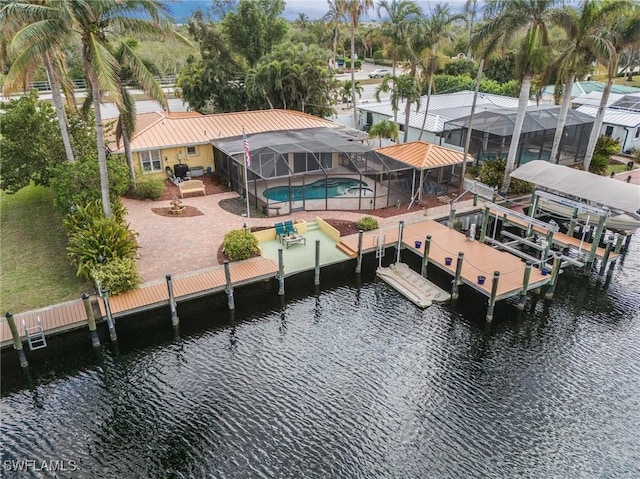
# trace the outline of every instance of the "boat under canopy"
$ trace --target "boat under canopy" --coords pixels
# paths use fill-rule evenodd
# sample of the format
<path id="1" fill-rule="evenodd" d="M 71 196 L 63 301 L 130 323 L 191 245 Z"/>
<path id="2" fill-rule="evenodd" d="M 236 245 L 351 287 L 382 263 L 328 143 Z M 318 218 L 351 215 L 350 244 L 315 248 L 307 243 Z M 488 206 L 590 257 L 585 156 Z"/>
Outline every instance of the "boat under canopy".
<path id="1" fill-rule="evenodd" d="M 533 183 L 538 187 L 552 191 L 563 196 L 577 198 L 591 204 L 597 204 L 622 213 L 626 213 L 631 216 L 640 219 L 640 186 L 605 177 L 540 160 L 535 160 L 521 166 L 511 173 L 511 177 Z"/>

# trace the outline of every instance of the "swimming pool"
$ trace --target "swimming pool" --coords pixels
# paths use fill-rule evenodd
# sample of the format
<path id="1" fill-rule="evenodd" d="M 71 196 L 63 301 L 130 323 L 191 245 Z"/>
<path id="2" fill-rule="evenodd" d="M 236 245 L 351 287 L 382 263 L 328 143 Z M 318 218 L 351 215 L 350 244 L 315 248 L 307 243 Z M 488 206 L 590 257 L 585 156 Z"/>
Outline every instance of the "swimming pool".
<path id="1" fill-rule="evenodd" d="M 264 197 L 272 201 L 285 201 L 294 200 L 331 198 L 343 195 L 348 192 L 353 193 L 353 188 L 360 188 L 370 190 L 367 186 L 366 182 L 351 178 L 343 177 L 319 179 L 307 185 L 290 186 L 279 186 L 266 189 L 263 193 Z"/>

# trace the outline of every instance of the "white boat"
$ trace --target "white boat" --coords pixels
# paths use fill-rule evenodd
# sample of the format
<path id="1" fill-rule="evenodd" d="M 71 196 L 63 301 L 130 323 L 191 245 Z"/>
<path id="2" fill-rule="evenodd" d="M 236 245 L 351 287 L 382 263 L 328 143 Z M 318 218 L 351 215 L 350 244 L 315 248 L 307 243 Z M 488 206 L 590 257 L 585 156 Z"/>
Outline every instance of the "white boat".
<path id="1" fill-rule="evenodd" d="M 450 294 L 429 281 L 418 273 L 412 270 L 405 263 L 396 263 L 386 267 L 378 267 L 376 273 L 381 279 L 394 288 L 412 302 L 423 309 L 431 306 L 432 302 L 442 302 L 450 300 Z"/>
<path id="2" fill-rule="evenodd" d="M 617 231 L 632 231 L 640 228 L 640 219 L 629 214 L 624 213 L 622 214 L 614 214 L 608 217 L 605 222 L 606 228 Z M 570 220 L 573 213 L 572 207 L 562 205 L 540 198 L 538 202 L 538 209 L 549 213 L 552 215 L 557 215 Z M 582 212 L 578 216 L 581 221 L 586 221 L 590 214 Z M 597 224 L 598 220 L 597 216 L 591 215 L 590 220 L 590 224 Z"/>

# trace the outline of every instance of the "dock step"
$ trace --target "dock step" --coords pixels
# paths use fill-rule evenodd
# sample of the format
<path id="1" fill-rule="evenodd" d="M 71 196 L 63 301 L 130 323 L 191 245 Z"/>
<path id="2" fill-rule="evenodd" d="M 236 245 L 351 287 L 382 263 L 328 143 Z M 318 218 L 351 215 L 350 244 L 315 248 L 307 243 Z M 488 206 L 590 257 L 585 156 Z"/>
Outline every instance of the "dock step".
<path id="1" fill-rule="evenodd" d="M 336 247 L 344 253 L 351 258 L 353 258 L 357 257 L 357 252 L 352 250 L 352 249 L 342 243 L 336 243 Z"/>
<path id="2" fill-rule="evenodd" d="M 37 316 L 37 325 L 28 328 L 24 319 L 22 321 L 23 327 L 27 340 L 30 351 L 41 349 L 47 347 L 46 336 L 45 338 L 44 330 L 42 326 L 40 316 Z"/>

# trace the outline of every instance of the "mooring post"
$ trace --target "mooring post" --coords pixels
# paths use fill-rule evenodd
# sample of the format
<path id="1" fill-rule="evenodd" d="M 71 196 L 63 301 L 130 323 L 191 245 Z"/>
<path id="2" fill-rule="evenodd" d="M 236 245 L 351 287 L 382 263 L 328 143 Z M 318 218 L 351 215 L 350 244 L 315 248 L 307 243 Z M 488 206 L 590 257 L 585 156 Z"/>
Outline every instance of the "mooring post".
<path id="1" fill-rule="evenodd" d="M 585 265 L 585 275 L 590 274 L 594 264 L 597 251 L 600 241 L 602 234 L 604 230 L 606 219 L 606 215 L 601 215 L 596 230 L 595 235 L 592 240 L 591 248 L 589 252 L 587 263 Z"/>
<path id="2" fill-rule="evenodd" d="M 97 332 L 97 328 L 94 314 L 93 309 L 91 302 L 90 295 L 84 292 L 81 297 L 84 305 L 89 329 L 93 348 L 99 348 L 101 345 Z"/>
<path id="3" fill-rule="evenodd" d="M 278 259 L 279 269 L 278 274 L 279 286 L 278 295 L 285 295 L 284 272 L 284 267 L 283 252 L 282 248 L 278 248 Z"/>
<path id="4" fill-rule="evenodd" d="M 486 322 L 491 322 L 493 319 L 494 310 L 496 299 L 498 287 L 500 272 L 495 270 L 492 281 L 492 286 L 491 295 L 489 300 L 486 318 Z"/>
<path id="5" fill-rule="evenodd" d="M 613 238 L 611 241 L 607 241 L 605 248 L 605 250 L 601 264 L 601 266 L 599 272 L 599 276 L 602 277 L 606 274 L 605 273 L 607 266 L 612 246 L 613 240 Z"/>
<path id="6" fill-rule="evenodd" d="M 171 275 L 166 275 L 166 280 L 168 292 L 169 300 L 169 304 L 170 308 L 172 325 L 176 328 L 179 324 L 179 318 L 177 312 L 177 308 L 173 288 Z"/>
<path id="7" fill-rule="evenodd" d="M 476 207 L 477 205 L 478 199 L 478 195 L 479 194 L 475 193 L 473 195 L 473 206 Z"/>
<path id="8" fill-rule="evenodd" d="M 400 219 L 399 224 L 398 233 L 398 237 L 396 250 L 396 263 L 400 263 L 400 255 L 403 236 L 404 221 Z"/>
<path id="9" fill-rule="evenodd" d="M 117 342 L 117 335 L 114 322 L 111 311 L 110 306 L 108 295 L 108 291 L 103 289 L 100 290 L 100 295 L 103 301 L 105 309 L 108 328 L 110 334 L 110 338 L 112 342 Z"/>
<path id="10" fill-rule="evenodd" d="M 532 194 L 530 210 L 529 211 L 529 215 L 531 218 L 535 218 L 537 207 L 539 201 L 539 197 L 536 193 L 536 191 L 535 190 Z M 526 233 L 526 237 L 530 236 L 532 232 L 533 226 L 530 222 L 527 226 Z"/>
<path id="11" fill-rule="evenodd" d="M 363 236 L 364 232 L 363 230 L 359 230 L 358 235 L 358 246 L 357 257 L 356 270 L 356 274 L 360 274 L 361 273 L 362 265 L 362 259 L 363 253 L 362 255 Z"/>
<path id="12" fill-rule="evenodd" d="M 226 284 L 225 291 L 227 293 L 228 307 L 229 310 L 235 310 L 235 305 L 233 289 L 230 271 L 230 265 L 228 260 L 224 260 L 224 268 Z"/>
<path id="13" fill-rule="evenodd" d="M 619 255 L 622 247 L 623 241 L 623 237 L 617 233 L 615 233 L 614 238 L 614 245 L 615 243 L 614 252 L 617 255 Z M 612 260 L 607 272 L 607 281 L 611 278 L 613 271 L 617 262 L 617 256 Z"/>
<path id="14" fill-rule="evenodd" d="M 547 232 L 546 239 L 545 238 L 546 243 L 544 251 L 543 261 L 547 262 L 546 261 L 548 257 L 551 246 L 552 248 L 553 242 L 553 236 L 554 232 L 551 230 Z"/>
<path id="15" fill-rule="evenodd" d="M 523 310 L 525 305 L 530 278 L 532 267 L 532 263 L 527 260 L 523 277 L 523 286 L 520 293 L 519 297 L 519 301 L 516 307 L 520 310 Z"/>
<path id="16" fill-rule="evenodd" d="M 319 285 L 320 283 L 320 241 L 318 238 L 315 242 L 315 262 L 314 281 L 314 285 Z"/>
<path id="17" fill-rule="evenodd" d="M 464 257 L 464 252 L 459 252 L 458 254 L 456 268 L 455 276 L 453 281 L 451 297 L 453 299 L 457 299 L 459 296 L 459 287 L 461 283 L 461 275 Z"/>
<path id="18" fill-rule="evenodd" d="M 484 242 L 485 240 L 489 217 L 490 212 L 489 207 L 485 206 L 485 208 L 483 214 L 479 241 Z"/>
<path id="19" fill-rule="evenodd" d="M 578 209 L 576 206 L 573 210 L 572 214 L 572 218 L 571 218 L 568 230 L 568 235 L 573 237 L 575 227 L 578 220 Z"/>
<path id="20" fill-rule="evenodd" d="M 456 213 L 456 207 L 455 203 L 451 202 L 450 203 L 450 212 L 448 224 L 448 227 L 452 229 L 454 228 Z"/>
<path id="21" fill-rule="evenodd" d="M 552 268 L 551 279 L 548 285 L 547 289 L 545 293 L 545 299 L 552 299 L 554 294 L 555 288 L 557 283 L 557 279 L 560 271 L 561 260 L 561 256 L 558 252 L 554 255 L 554 259 Z"/>
<path id="22" fill-rule="evenodd" d="M 631 243 L 632 235 L 632 233 L 626 235 L 625 241 L 622 250 L 622 252 L 625 253 L 627 252 Z"/>
<path id="23" fill-rule="evenodd" d="M 10 310 L 5 316 L 7 320 L 12 335 L 14 348 L 17 351 L 21 367 L 26 369 L 29 365 L 24 352 L 22 342 L 17 328 L 14 319 L 13 314 Z"/>
<path id="24" fill-rule="evenodd" d="M 426 278 L 427 276 L 427 272 L 429 260 L 429 254 L 432 237 L 431 235 L 427 235 L 425 241 L 422 262 L 421 275 Z"/>

